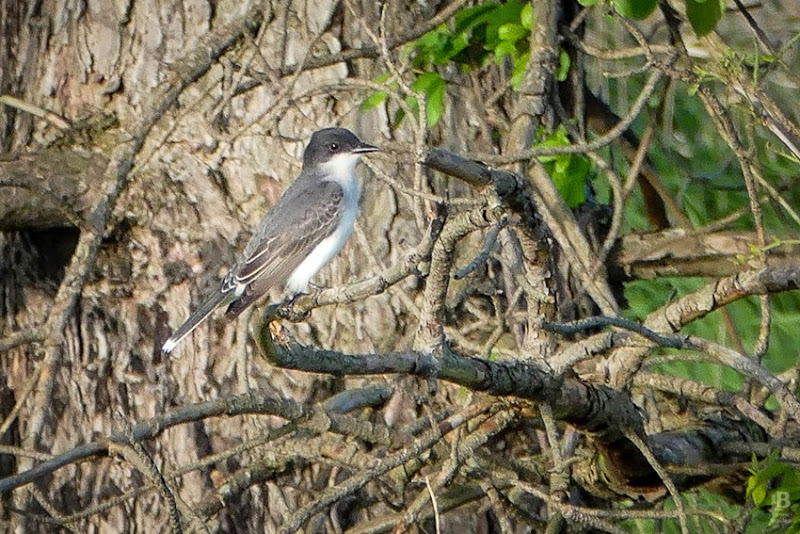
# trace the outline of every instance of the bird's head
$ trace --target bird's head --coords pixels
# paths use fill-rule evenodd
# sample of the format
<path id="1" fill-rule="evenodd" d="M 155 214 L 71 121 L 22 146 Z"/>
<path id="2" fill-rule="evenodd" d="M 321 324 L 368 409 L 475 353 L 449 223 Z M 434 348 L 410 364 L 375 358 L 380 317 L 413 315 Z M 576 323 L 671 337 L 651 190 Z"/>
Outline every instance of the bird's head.
<path id="1" fill-rule="evenodd" d="M 352 173 L 355 166 L 363 154 L 378 151 L 377 147 L 363 142 L 354 134 L 345 128 L 327 128 L 318 131 L 313 134 L 305 151 L 303 161 L 303 168 L 308 169 L 317 166 L 324 166 L 334 174 L 341 175 Z"/>

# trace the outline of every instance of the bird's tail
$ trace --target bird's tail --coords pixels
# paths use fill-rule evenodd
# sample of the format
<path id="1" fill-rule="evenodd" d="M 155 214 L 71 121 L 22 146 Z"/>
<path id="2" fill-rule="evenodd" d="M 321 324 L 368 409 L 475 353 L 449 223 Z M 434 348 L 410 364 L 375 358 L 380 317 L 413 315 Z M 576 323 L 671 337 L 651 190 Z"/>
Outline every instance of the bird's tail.
<path id="1" fill-rule="evenodd" d="M 201 305 L 173 334 L 162 346 L 162 352 L 166 354 L 170 354 L 180 342 L 194 330 L 220 306 L 227 301 L 231 299 L 233 295 L 233 291 L 216 291 L 205 301 Z"/>

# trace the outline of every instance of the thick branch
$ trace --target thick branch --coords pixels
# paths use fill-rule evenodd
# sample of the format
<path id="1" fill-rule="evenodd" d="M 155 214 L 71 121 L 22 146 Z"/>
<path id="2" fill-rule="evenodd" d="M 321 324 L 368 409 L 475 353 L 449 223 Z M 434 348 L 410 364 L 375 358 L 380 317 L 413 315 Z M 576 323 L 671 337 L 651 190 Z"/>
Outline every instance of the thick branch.
<path id="1" fill-rule="evenodd" d="M 96 456 L 103 456 L 109 454 L 109 447 L 114 443 L 129 443 L 131 439 L 138 441 L 155 438 L 167 429 L 179 425 L 212 417 L 233 416 L 251 414 L 274 415 L 297 423 L 305 419 L 317 418 L 321 415 L 328 420 L 330 431 L 339 431 L 344 434 L 352 434 L 353 420 L 342 415 L 346 411 L 383 403 L 391 393 L 388 386 L 378 386 L 361 390 L 362 395 L 354 396 L 352 391 L 347 391 L 329 400 L 322 408 L 309 410 L 302 405 L 290 400 L 248 394 L 190 405 L 133 426 L 129 432 L 116 432 L 104 440 L 83 445 L 57 455 L 29 470 L 0 480 L 0 494 L 29 483 L 64 466 Z M 389 438 L 378 440 L 386 442 Z M 385 436 L 387 432 L 379 432 Z"/>
<path id="2" fill-rule="evenodd" d="M 10 161 L 0 161 L 0 194 L 4 200 L 0 204 L 0 231 L 34 228 L 38 229 L 63 226 L 81 226 L 102 197 L 103 174 L 108 162 L 100 154 L 74 151 L 46 150 L 41 152 L 23 154 Z"/>
<path id="3" fill-rule="evenodd" d="M 620 434 L 620 428 L 641 429 L 641 421 L 636 409 L 627 396 L 603 386 L 595 387 L 575 377 L 556 376 L 538 366 L 518 361 L 492 361 L 459 355 L 446 348 L 438 359 L 424 352 L 413 351 L 384 354 L 349 354 L 301 345 L 293 341 L 279 344 L 274 344 L 268 321 L 264 321 L 257 333 L 257 342 L 263 356 L 272 364 L 283 368 L 336 375 L 408 374 L 428 377 L 432 375 L 447 381 L 496 396 L 513 396 L 525 399 L 550 403 L 560 420 L 568 422 L 591 432 L 617 438 Z"/>
<path id="4" fill-rule="evenodd" d="M 336 375 L 410 374 L 425 377 L 433 375 L 444 380 L 496 396 L 511 396 L 550 404 L 557 420 L 569 423 L 590 435 L 607 460 L 603 468 L 616 491 L 662 495 L 663 491 L 660 479 L 638 449 L 625 436 L 626 432 L 644 435 L 640 413 L 627 393 L 602 386 L 591 385 L 575 376 L 556 376 L 538 366 L 518 361 L 492 361 L 462 356 L 445 349 L 439 359 L 419 351 L 385 354 L 348 354 L 305 346 L 290 341 L 274 344 L 269 323 L 264 322 L 258 330 L 257 342 L 262 354 L 272 364 L 283 368 Z M 742 439 L 742 434 L 747 434 L 747 440 L 762 440 L 764 434 L 754 426 L 745 428 L 738 424 L 715 424 L 707 428 L 695 429 L 688 433 L 665 433 L 648 438 L 654 454 L 659 461 L 683 468 L 684 475 L 676 481 L 683 489 L 706 481 L 711 477 L 702 467 L 707 464 L 729 463 L 732 459 L 720 453 L 720 445 L 731 439 Z M 587 484 L 598 484 L 594 476 Z"/>
<path id="5" fill-rule="evenodd" d="M 513 173 L 506 171 L 491 168 L 482 163 L 440 148 L 430 148 L 425 155 L 423 163 L 430 168 L 459 179 L 474 187 L 492 186 L 495 192 L 503 203 L 522 218 L 522 228 L 534 228 L 539 224 L 530 191 L 526 182 Z"/>
<path id="6" fill-rule="evenodd" d="M 735 301 L 748 296 L 783 292 L 800 289 L 800 266 L 796 264 L 752 270 L 740 272 L 707 285 L 699 290 L 671 302 L 662 308 L 651 313 L 645 321 L 645 326 L 661 333 L 678 332 L 683 326 Z"/>
<path id="7" fill-rule="evenodd" d="M 618 241 L 609 258 L 609 275 L 617 280 L 654 279 L 664 276 L 732 276 L 748 268 L 759 268 L 765 263 L 770 267 L 780 267 L 800 264 L 800 245 L 794 242 L 778 243 L 767 247 L 762 256 L 753 252 L 760 247 L 757 235 L 752 232 L 723 231 L 708 233 L 691 232 L 683 229 L 670 229 L 662 232 L 642 234 L 631 234 L 624 236 Z"/>
<path id="8" fill-rule="evenodd" d="M 536 188 L 534 192 L 527 181 L 510 172 L 490 169 L 483 164 L 441 149 L 430 149 L 426 155 L 424 163 L 434 169 L 460 179 L 474 186 L 492 185 L 503 203 L 522 218 L 522 231 L 530 232 L 541 225 L 537 209 L 561 248 L 573 263 L 582 267 L 581 272 L 587 273 L 583 280 L 588 293 L 606 315 L 616 314 L 617 306 L 604 275 L 604 269 L 597 259 L 562 197 L 540 164 L 533 163 L 530 170 L 530 181 Z M 534 233 L 530 235 L 535 239 L 539 237 Z"/>

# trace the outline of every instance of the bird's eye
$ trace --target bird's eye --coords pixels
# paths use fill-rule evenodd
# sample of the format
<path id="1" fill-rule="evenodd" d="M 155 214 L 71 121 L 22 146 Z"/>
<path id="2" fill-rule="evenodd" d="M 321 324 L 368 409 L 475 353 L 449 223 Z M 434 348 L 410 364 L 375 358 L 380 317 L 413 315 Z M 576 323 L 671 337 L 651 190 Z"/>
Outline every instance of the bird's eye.
<path id="1" fill-rule="evenodd" d="M 337 152 L 339 150 L 340 146 L 338 143 L 332 143 L 329 145 L 329 149 L 333 152 Z"/>

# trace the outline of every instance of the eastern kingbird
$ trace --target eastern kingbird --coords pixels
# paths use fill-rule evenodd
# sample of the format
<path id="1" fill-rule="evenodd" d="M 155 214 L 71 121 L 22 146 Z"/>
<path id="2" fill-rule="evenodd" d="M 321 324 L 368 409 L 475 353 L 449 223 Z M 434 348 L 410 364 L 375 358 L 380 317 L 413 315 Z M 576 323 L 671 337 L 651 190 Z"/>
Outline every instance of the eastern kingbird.
<path id="1" fill-rule="evenodd" d="M 362 142 L 350 130 L 339 128 L 328 128 L 314 132 L 304 153 L 301 173 L 261 222 L 238 261 L 224 278 L 218 290 L 210 296 L 162 346 L 162 351 L 168 354 L 219 306 L 228 303 L 227 314 L 236 316 L 273 287 L 284 286 L 292 296 L 305 292 L 311 278 L 339 252 L 352 232 L 357 214 L 361 190 L 355 170 L 362 154 L 377 151 L 377 147 Z"/>

